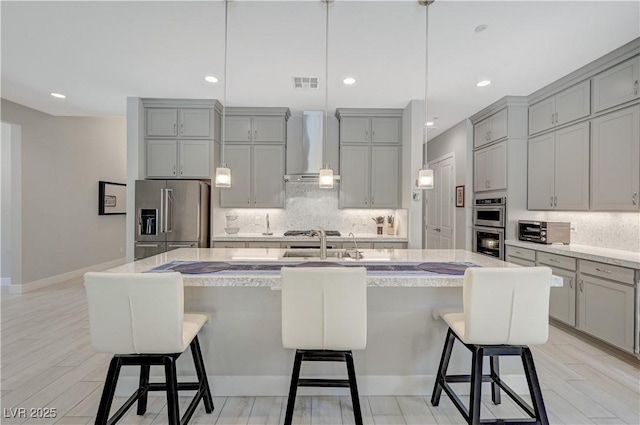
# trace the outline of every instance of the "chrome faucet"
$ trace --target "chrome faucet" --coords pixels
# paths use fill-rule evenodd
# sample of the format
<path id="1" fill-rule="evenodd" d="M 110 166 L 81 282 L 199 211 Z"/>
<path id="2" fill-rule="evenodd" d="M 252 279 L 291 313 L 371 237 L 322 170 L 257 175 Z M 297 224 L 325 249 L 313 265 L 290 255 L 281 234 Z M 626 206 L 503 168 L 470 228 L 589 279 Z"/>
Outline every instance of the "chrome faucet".
<path id="1" fill-rule="evenodd" d="M 324 261 L 327 257 L 327 253 L 326 234 L 325 230 L 321 227 L 318 228 L 310 231 L 309 236 L 310 237 L 318 236 L 320 240 L 320 259 Z"/>
<path id="2" fill-rule="evenodd" d="M 354 255 L 356 260 L 362 259 L 362 252 L 358 250 L 357 244 L 355 236 L 353 232 L 350 232 L 349 234 L 352 238 L 354 246 Z M 346 254 L 349 256 L 348 252 L 348 248 L 346 251 L 345 249 Z"/>
<path id="3" fill-rule="evenodd" d="M 266 217 L 266 231 L 261 234 L 265 235 L 273 235 L 273 234 L 270 227 L 269 215 L 267 212 Z"/>

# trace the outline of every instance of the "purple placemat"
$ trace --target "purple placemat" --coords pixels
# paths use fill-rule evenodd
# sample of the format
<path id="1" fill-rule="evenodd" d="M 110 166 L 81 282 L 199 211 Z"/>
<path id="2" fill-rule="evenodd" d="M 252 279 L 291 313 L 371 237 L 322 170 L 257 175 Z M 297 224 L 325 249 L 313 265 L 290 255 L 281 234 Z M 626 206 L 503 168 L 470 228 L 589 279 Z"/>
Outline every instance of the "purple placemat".
<path id="1" fill-rule="evenodd" d="M 231 266 L 230 264 L 222 262 L 196 262 L 198 263 L 193 263 L 177 265 L 171 268 L 174 271 L 186 274 L 202 274 L 213 273 L 229 269 Z"/>
<path id="2" fill-rule="evenodd" d="M 465 270 L 469 267 L 469 265 L 448 263 L 429 262 L 427 263 L 422 263 L 417 265 L 416 268 L 426 271 L 440 274 L 451 275 L 464 275 Z"/>

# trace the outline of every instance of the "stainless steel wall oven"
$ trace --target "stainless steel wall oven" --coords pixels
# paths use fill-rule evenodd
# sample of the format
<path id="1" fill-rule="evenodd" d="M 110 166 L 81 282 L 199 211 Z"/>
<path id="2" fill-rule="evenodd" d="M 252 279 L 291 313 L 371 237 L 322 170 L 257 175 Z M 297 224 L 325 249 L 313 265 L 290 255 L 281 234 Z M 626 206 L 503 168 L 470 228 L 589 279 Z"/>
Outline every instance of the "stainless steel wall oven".
<path id="1" fill-rule="evenodd" d="M 504 256 L 505 227 L 506 219 L 506 198 L 502 197 L 498 198 L 477 199 L 474 201 L 473 214 L 473 233 L 472 248 L 473 252 L 483 254 L 503 260 Z"/>

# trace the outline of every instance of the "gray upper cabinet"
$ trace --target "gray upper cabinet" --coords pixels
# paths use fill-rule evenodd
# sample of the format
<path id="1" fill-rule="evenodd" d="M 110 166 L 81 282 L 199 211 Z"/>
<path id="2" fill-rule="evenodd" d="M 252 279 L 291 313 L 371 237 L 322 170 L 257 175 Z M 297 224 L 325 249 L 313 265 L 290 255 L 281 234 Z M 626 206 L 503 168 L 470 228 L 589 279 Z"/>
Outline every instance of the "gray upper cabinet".
<path id="1" fill-rule="evenodd" d="M 631 107 L 598 117 L 592 121 L 591 170 L 591 206 L 592 210 L 613 211 L 638 211 L 640 202 L 640 137 L 640 105 Z"/>
<path id="2" fill-rule="evenodd" d="M 226 134 L 225 143 L 253 143 L 286 144 L 286 121 L 290 116 L 290 112 L 288 108 L 258 108 L 228 107 L 226 113 Z"/>
<path id="3" fill-rule="evenodd" d="M 626 102 L 639 99 L 640 95 L 639 79 L 640 77 L 640 56 L 636 56 L 609 69 L 593 77 L 593 108 L 594 112 L 599 112 Z"/>
<path id="4" fill-rule="evenodd" d="M 340 208 L 396 208 L 400 206 L 401 147 L 402 139 L 402 110 L 394 109 L 336 109 L 336 116 L 340 121 Z"/>
<path id="5" fill-rule="evenodd" d="M 531 135 L 589 116 L 590 112 L 590 79 L 564 90 L 555 95 L 534 104 L 529 107 L 529 134 Z"/>
<path id="6" fill-rule="evenodd" d="M 222 207 L 249 208 L 284 208 L 285 198 L 284 176 L 286 152 L 286 120 L 291 116 L 288 108 L 231 108 L 227 108 L 226 119 L 225 161 L 231 170 L 232 184 L 230 188 L 220 189 L 220 202 Z"/>
<path id="7" fill-rule="evenodd" d="M 507 143 L 505 141 L 474 151 L 474 191 L 476 192 L 507 189 Z"/>
<path id="8" fill-rule="evenodd" d="M 401 118 L 391 117 L 375 117 L 371 118 L 359 117 L 341 117 L 340 122 L 340 143 L 366 143 L 389 144 L 399 144 L 401 141 Z"/>
<path id="9" fill-rule="evenodd" d="M 589 210 L 589 122 L 584 122 L 554 132 L 545 134 L 529 140 L 528 171 L 528 210 Z"/>
<path id="10" fill-rule="evenodd" d="M 210 175 L 210 140 L 146 140 L 146 176 L 152 178 L 208 178 Z"/>
<path id="11" fill-rule="evenodd" d="M 197 108 L 179 109 L 169 108 L 146 108 L 146 137 L 169 137 L 212 138 L 211 110 L 204 108 L 201 109 Z"/>
<path id="12" fill-rule="evenodd" d="M 508 110 L 506 108 L 499 111 L 474 125 L 474 148 L 475 148 L 506 138 L 508 134 Z"/>

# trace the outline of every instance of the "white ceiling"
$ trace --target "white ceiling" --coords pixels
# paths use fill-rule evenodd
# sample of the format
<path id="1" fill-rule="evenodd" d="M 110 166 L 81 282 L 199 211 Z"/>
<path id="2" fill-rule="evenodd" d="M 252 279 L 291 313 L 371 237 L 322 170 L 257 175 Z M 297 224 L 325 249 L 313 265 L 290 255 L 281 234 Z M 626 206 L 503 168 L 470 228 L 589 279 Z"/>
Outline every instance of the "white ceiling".
<path id="1" fill-rule="evenodd" d="M 126 115 L 126 96 L 223 99 L 224 45 L 224 5 L 223 1 L 63 2 L 1 2 L 2 97 L 54 115 Z M 437 115 L 435 136 L 505 95 L 527 95 L 616 48 L 640 36 L 640 1 L 531 1 L 457 1 L 437 0 L 429 9 L 429 70 L 428 105 L 430 118 Z M 293 110 L 324 109 L 325 43 L 325 4 L 318 0 L 294 1 L 236 1 L 229 3 L 227 104 L 231 106 L 288 106 Z M 414 0 L 362 1 L 337 0 L 330 4 L 329 30 L 328 93 L 330 114 L 337 107 L 405 107 L 410 99 L 424 99 L 425 59 L 425 9 Z M 294 92 L 291 76 L 320 76 L 321 90 Z M 481 79 L 492 79 L 493 84 L 480 90 L 474 84 Z M 340 82 L 348 75 L 358 79 L 354 86 L 346 87 Z M 211 73 L 221 80 L 213 86 L 202 78 Z M 50 92 L 66 93 L 65 101 L 52 98 Z M 488 30 L 475 34 L 474 27 L 487 23 Z"/>

